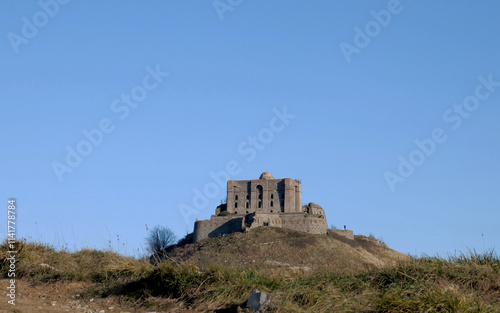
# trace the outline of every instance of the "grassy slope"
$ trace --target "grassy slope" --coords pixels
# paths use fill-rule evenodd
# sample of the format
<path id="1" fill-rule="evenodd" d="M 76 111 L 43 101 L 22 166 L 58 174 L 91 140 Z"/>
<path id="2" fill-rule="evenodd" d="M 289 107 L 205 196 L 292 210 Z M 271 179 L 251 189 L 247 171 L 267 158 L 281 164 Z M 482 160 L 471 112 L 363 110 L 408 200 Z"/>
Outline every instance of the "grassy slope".
<path id="1" fill-rule="evenodd" d="M 178 257 L 191 255 L 188 263 L 179 264 L 169 261 L 154 265 L 108 252 L 85 250 L 76 253 L 58 252 L 37 244 L 24 243 L 19 246 L 17 271 L 18 277 L 36 284 L 58 281 L 82 281 L 88 283 L 87 296 L 116 296 L 159 309 L 183 312 L 182 306 L 202 311 L 230 308 L 226 312 L 236 312 L 236 307 L 244 302 L 253 288 L 263 289 L 271 295 L 271 309 L 276 312 L 500 312 L 500 260 L 494 255 L 471 255 L 448 259 L 432 258 L 406 258 L 393 265 L 378 268 L 370 265 L 360 269 L 344 266 L 341 272 L 334 268 L 340 261 L 329 267 L 322 267 L 308 271 L 294 271 L 285 266 L 273 266 L 256 269 L 245 264 L 211 265 L 205 264 L 193 265 L 193 259 L 218 255 L 204 252 L 220 247 L 219 252 L 233 263 L 241 259 L 226 251 L 225 244 L 233 244 L 233 249 L 246 249 L 262 241 L 259 236 L 269 239 L 265 232 L 257 232 L 219 238 L 178 250 Z M 261 244 L 256 252 L 264 252 L 277 261 L 286 245 L 296 244 L 296 251 L 309 252 L 316 245 L 334 247 L 334 243 L 308 235 L 303 238 L 291 238 L 289 233 L 278 231 L 272 241 L 285 243 L 268 249 L 271 244 Z M 360 236 L 351 248 L 335 238 L 327 239 L 344 244 L 338 246 L 353 255 L 360 253 L 351 250 L 370 250 L 380 246 L 383 255 L 392 251 Z M 4 244 L 0 249 L 1 271 L 5 277 L 7 271 L 6 252 L 8 248 Z M 303 257 L 297 252 L 297 259 L 288 259 L 293 253 L 282 259 L 296 266 Z M 304 263 L 310 262 L 312 256 L 306 255 Z M 360 257 L 362 266 L 366 260 Z M 250 256 L 257 257 L 254 250 Z M 239 248 L 233 240 L 241 244 Z M 259 257 L 267 259 L 268 255 Z"/>
<path id="2" fill-rule="evenodd" d="M 334 234 L 326 235 L 313 235 L 283 228 L 261 227 L 245 233 L 237 233 L 222 237 L 213 238 L 194 244 L 174 249 L 170 254 L 173 259 L 179 262 L 190 262 L 203 269 L 207 269 L 212 265 L 223 265 L 231 268 L 242 269 L 255 269 L 264 274 L 281 276 L 295 272 L 307 272 L 314 273 L 332 270 L 338 273 L 354 273 L 364 270 L 378 268 L 388 265 L 394 265 L 397 260 L 407 259 L 408 257 L 388 248 L 387 246 L 372 238 L 363 236 L 356 236 L 354 241 Z"/>

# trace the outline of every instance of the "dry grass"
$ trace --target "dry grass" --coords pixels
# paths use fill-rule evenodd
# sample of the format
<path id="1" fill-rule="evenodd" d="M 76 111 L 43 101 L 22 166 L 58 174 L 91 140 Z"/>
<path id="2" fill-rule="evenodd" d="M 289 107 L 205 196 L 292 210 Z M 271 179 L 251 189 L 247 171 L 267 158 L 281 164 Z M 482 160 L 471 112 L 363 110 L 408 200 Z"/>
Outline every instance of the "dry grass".
<path id="1" fill-rule="evenodd" d="M 303 233 L 283 228 L 261 227 L 245 233 L 235 233 L 227 236 L 208 239 L 195 244 L 180 247 L 171 251 L 171 257 L 180 262 L 189 262 L 205 270 L 212 265 L 222 265 L 239 270 L 252 269 L 263 275 L 287 275 L 299 272 L 313 275 L 321 272 L 334 270 L 338 273 L 354 273 L 395 264 L 396 260 L 403 260 L 409 257 L 390 249 L 376 240 L 363 236 L 356 236 L 354 241 L 334 234 L 328 236 Z"/>
<path id="2" fill-rule="evenodd" d="M 52 248 L 46 245 L 26 242 L 19 242 L 17 245 L 17 255 L 16 276 L 31 279 L 35 282 L 49 282 L 59 280 L 66 280 L 83 281 L 100 282 L 119 277 L 136 275 L 146 268 L 150 266 L 148 262 L 122 256 L 113 252 L 85 249 L 75 253 L 71 253 L 66 251 L 56 251 Z M 4 260 L 8 257 L 8 245 L 4 243 L 0 248 L 0 260 L 3 260 L 1 266 L 2 274 L 6 276 L 8 263 Z"/>
<path id="3" fill-rule="evenodd" d="M 293 243 L 303 239 L 300 235 L 278 232 L 275 239 L 283 243 L 282 249 L 276 243 L 268 250 L 262 239 L 269 239 L 269 233 L 260 232 L 255 234 L 239 234 L 233 238 L 229 236 L 208 241 L 203 244 L 183 248 L 185 253 L 193 252 L 187 262 L 181 263 L 166 261 L 153 265 L 145 261 L 139 261 L 110 252 L 84 250 L 76 253 L 58 252 L 39 244 L 21 243 L 19 247 L 17 273 L 20 278 L 28 280 L 35 284 L 76 280 L 90 282 L 92 287 L 83 294 L 88 297 L 116 297 L 156 310 L 173 310 L 181 305 L 196 311 L 235 312 L 245 301 L 253 288 L 264 290 L 271 295 L 270 311 L 275 312 L 483 312 L 500 312 L 500 260 L 494 253 L 478 254 L 474 252 L 446 259 L 434 257 L 404 258 L 393 265 L 380 267 L 370 266 L 357 270 L 343 266 L 344 271 L 338 271 L 330 264 L 322 270 L 303 272 L 290 270 L 287 266 L 270 266 L 262 268 L 255 266 L 210 265 L 206 268 L 200 268 L 192 262 L 197 253 L 206 249 L 213 249 L 223 254 L 227 253 L 227 244 L 239 238 L 234 244 L 234 250 L 255 257 L 261 252 L 270 253 L 273 249 L 278 250 L 272 257 L 276 258 Z M 384 245 L 360 237 L 348 244 L 334 238 L 328 239 L 338 241 L 341 249 L 358 251 L 373 249 L 383 254 L 390 252 Z M 306 235 L 305 243 L 296 245 L 295 249 L 306 251 L 312 244 L 324 252 L 333 244 L 318 237 Z M 7 266 L 6 255 L 7 248 L 5 244 L 0 249 L 1 269 L 5 276 Z M 305 256 L 298 256 L 295 260 L 299 262 Z M 192 247 L 202 250 L 191 251 Z M 46 264 L 52 267 L 39 265 Z"/>

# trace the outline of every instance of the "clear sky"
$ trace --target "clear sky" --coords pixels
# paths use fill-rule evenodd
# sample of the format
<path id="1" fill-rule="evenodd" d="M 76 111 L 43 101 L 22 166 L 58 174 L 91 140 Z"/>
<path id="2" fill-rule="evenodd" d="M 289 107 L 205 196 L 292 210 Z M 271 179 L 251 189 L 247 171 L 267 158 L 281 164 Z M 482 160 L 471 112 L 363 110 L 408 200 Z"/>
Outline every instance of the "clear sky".
<path id="1" fill-rule="evenodd" d="M 260 1 L 238 0 L 197 1 L 1 1 L 0 6 L 0 105 L 1 109 L 0 188 L 5 222 L 0 223 L 2 236 L 7 234 L 7 199 L 17 198 L 17 236 L 61 247 L 112 249 L 132 255 L 142 255 L 148 228 L 158 224 L 172 228 L 180 238 L 193 229 L 194 219 L 207 219 L 225 197 L 225 179 L 254 179 L 267 170 L 277 178 L 289 177 L 302 180 L 303 202 L 315 202 L 325 209 L 329 225 L 346 226 L 358 234 L 375 234 L 396 250 L 412 254 L 453 254 L 457 251 L 498 249 L 500 242 L 500 48 L 498 36 L 500 1 L 294 1 Z"/>

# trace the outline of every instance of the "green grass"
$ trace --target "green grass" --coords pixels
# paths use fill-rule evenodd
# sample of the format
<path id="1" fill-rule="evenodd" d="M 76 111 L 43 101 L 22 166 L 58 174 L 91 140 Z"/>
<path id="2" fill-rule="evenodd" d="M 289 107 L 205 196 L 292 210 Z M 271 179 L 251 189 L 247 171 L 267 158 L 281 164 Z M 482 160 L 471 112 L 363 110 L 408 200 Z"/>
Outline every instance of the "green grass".
<path id="1" fill-rule="evenodd" d="M 76 253 L 58 252 L 44 245 L 23 242 L 19 244 L 18 252 L 17 277 L 36 283 L 50 283 L 56 281 L 83 281 L 89 283 L 89 289 L 82 294 L 89 297 L 120 297 L 133 303 L 141 303 L 144 307 L 168 310 L 169 306 L 180 303 L 197 310 L 205 311 L 237 307 L 245 302 L 254 287 L 263 290 L 271 295 L 270 309 L 275 312 L 486 312 L 500 312 L 500 259 L 492 252 L 481 254 L 473 252 L 447 258 L 433 257 L 412 257 L 393 266 L 350 274 L 340 274 L 332 270 L 312 274 L 277 275 L 275 271 L 267 274 L 261 271 L 245 270 L 221 266 L 215 266 L 202 270 L 192 264 L 178 264 L 167 261 L 153 265 L 144 260 L 140 261 L 110 252 L 83 250 Z M 7 247 L 4 243 L 0 248 L 1 273 L 6 279 L 7 267 Z M 39 265 L 43 263 L 52 267 Z"/>

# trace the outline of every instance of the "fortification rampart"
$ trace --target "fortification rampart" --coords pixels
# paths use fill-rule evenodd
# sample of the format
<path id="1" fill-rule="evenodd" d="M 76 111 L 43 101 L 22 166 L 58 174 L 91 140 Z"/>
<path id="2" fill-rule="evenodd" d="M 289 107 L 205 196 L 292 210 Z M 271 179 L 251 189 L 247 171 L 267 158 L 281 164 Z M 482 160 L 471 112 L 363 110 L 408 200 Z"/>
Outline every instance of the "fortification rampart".
<path id="1" fill-rule="evenodd" d="M 324 217 L 316 216 L 312 216 L 307 214 L 301 213 L 269 214 L 263 213 L 259 213 L 254 216 L 254 221 L 250 227 L 253 228 L 262 226 L 283 227 L 299 231 L 304 232 L 315 234 L 326 234 L 328 228 L 326 220 Z"/>
<path id="2" fill-rule="evenodd" d="M 263 226 L 282 227 L 313 234 L 327 234 L 328 226 L 325 214 L 322 207 L 313 203 L 302 206 L 301 185 L 300 181 L 288 178 L 282 179 L 274 179 L 270 173 L 264 172 L 258 180 L 234 181 L 228 181 L 227 203 L 219 205 L 216 211 L 216 215 L 212 215 L 210 220 L 196 221 L 194 227 L 193 240 L 196 242 L 209 237 L 213 237 L 238 232 L 242 232 L 252 228 Z"/>
<path id="3" fill-rule="evenodd" d="M 352 230 L 345 230 L 333 229 L 329 229 L 328 232 L 342 236 L 348 239 L 354 240 L 354 235 Z"/>
<path id="4" fill-rule="evenodd" d="M 225 216 L 212 216 L 210 220 L 206 220 L 196 221 L 194 226 L 193 239 L 194 242 L 210 237 L 214 237 L 228 234 L 236 232 L 241 232 L 245 230 L 245 226 L 244 223 L 245 217 Z"/>

